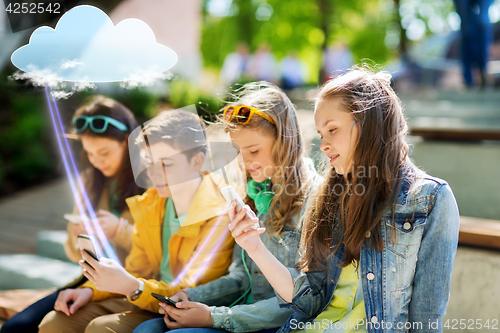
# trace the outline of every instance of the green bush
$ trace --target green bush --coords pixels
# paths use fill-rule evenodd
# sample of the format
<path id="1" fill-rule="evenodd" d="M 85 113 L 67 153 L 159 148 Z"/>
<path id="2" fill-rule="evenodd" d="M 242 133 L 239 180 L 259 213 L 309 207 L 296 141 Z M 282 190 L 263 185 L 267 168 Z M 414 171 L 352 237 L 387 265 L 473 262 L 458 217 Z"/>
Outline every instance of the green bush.
<path id="1" fill-rule="evenodd" d="M 179 108 L 194 104 L 196 107 L 199 115 L 206 120 L 213 121 L 216 115 L 222 106 L 222 101 L 215 95 L 204 91 L 192 83 L 177 78 L 170 83 L 168 102 L 173 108 Z"/>
<path id="2" fill-rule="evenodd" d="M 150 119 L 156 115 L 158 104 L 160 100 L 160 96 L 153 93 L 146 88 L 136 88 L 125 91 L 127 92 L 120 96 L 109 96 L 121 102 L 129 108 L 134 114 L 139 123 L 142 123 Z"/>
<path id="3" fill-rule="evenodd" d="M 52 146 L 52 140 L 53 134 L 47 121 L 46 100 L 40 95 L 25 91 L 12 89 L 9 94 L 3 109 L 7 116 L 0 126 L 0 154 L 2 158 L 0 173 L 1 184 L 9 183 L 7 188 L 17 189 L 55 177 L 56 173 L 56 162 Z M 0 187 L 0 194 L 4 194 L 4 189 Z"/>
<path id="4" fill-rule="evenodd" d="M 4 179 L 4 162 L 1 156 L 0 157 L 0 184 L 2 184 Z M 1 192 L 1 187 L 0 189 L 0 194 Z"/>

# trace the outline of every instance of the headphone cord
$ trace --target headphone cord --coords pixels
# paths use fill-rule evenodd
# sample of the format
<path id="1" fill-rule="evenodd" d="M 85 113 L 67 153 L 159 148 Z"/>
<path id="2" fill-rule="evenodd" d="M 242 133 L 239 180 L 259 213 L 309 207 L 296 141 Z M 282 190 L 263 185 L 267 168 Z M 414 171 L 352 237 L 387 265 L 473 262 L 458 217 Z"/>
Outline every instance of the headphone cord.
<path id="1" fill-rule="evenodd" d="M 239 297 L 239 298 L 230 305 L 229 306 L 230 308 L 237 304 L 238 302 L 246 296 L 247 296 L 250 291 L 251 291 L 252 285 L 252 280 L 251 275 L 247 266 L 245 259 L 244 253 L 244 249 L 242 248 L 241 254 L 242 258 L 242 261 L 245 268 L 245 270 L 249 278 L 249 286 L 245 293 Z"/>

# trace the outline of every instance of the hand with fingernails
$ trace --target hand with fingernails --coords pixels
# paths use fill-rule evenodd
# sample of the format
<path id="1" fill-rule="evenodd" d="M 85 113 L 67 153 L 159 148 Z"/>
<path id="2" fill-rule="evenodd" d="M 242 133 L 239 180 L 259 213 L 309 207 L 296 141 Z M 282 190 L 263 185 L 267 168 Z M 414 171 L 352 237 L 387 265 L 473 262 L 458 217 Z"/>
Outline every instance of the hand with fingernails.
<path id="1" fill-rule="evenodd" d="M 75 313 L 80 307 L 84 306 L 90 302 L 93 296 L 93 290 L 89 288 L 83 288 L 79 289 L 67 289 L 60 291 L 54 305 L 54 310 L 62 312 L 69 316 Z"/>
<path id="2" fill-rule="evenodd" d="M 126 296 L 130 296 L 133 292 L 139 288 L 140 284 L 139 279 L 138 279 L 126 271 L 119 263 L 114 260 L 106 258 L 100 258 L 99 261 L 96 260 L 86 252 L 82 250 L 81 252 L 83 259 L 78 262 L 83 267 L 83 273 L 91 282 L 95 284 L 97 290 L 113 293 L 117 293 Z"/>
<path id="3" fill-rule="evenodd" d="M 120 224 L 120 219 L 112 213 L 108 211 L 102 209 L 97 212 L 96 216 L 102 229 L 108 240 L 112 240 L 118 233 L 120 231 L 116 229 Z"/>
<path id="4" fill-rule="evenodd" d="M 228 213 L 231 219 L 229 228 L 237 244 L 241 246 L 260 269 L 275 291 L 277 293 L 288 302 L 291 302 L 294 288 L 293 280 L 290 273 L 286 267 L 266 248 L 259 235 L 265 232 L 265 228 L 250 229 L 254 223 L 258 222 L 258 219 L 249 219 L 246 215 L 247 206 L 240 210 L 240 212 L 236 213 L 233 202 L 230 207 Z"/>
<path id="5" fill-rule="evenodd" d="M 120 223 L 120 219 L 110 212 L 105 210 L 100 210 L 96 212 L 96 217 L 98 221 L 100 226 L 102 229 L 108 240 L 112 240 L 118 233 L 117 227 L 118 227 Z M 77 236 L 80 234 L 90 234 L 86 229 L 83 221 L 82 221 L 78 223 L 72 223 L 70 224 L 72 232 Z M 92 227 L 94 234 L 96 231 L 92 222 L 93 221 L 89 221 L 90 225 Z"/>
<path id="6" fill-rule="evenodd" d="M 189 301 L 188 294 L 183 290 L 179 290 L 170 297 L 170 299 L 176 302 L 182 302 Z"/>
<path id="7" fill-rule="evenodd" d="M 262 227 L 255 229 L 251 227 L 259 222 L 258 218 L 251 219 L 245 214 L 250 208 L 248 205 L 244 207 L 238 212 L 235 211 L 235 203 L 233 202 L 229 207 L 228 214 L 231 220 L 230 224 L 228 226 L 237 244 L 239 245 L 250 254 L 257 251 L 260 247 L 264 246 L 259 236 L 261 234 L 265 232 L 266 228 Z"/>
<path id="8" fill-rule="evenodd" d="M 212 328 L 213 325 L 210 308 L 206 305 L 201 303 L 188 301 L 177 302 L 175 307 L 164 303 L 160 303 L 159 313 L 165 314 L 164 320 L 166 325 L 169 329 L 190 328 Z"/>

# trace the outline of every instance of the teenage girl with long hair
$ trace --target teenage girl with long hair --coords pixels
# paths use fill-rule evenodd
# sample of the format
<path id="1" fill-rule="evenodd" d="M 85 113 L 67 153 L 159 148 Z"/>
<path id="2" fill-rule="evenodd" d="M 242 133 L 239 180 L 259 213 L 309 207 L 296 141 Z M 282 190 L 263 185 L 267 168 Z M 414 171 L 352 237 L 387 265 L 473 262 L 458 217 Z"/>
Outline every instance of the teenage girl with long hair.
<path id="1" fill-rule="evenodd" d="M 128 142 L 128 136 L 138 125 L 132 112 L 119 102 L 103 96 L 94 96 L 76 111 L 72 119 L 71 130 L 72 135 L 82 143 L 83 148 L 80 160 L 81 177 L 93 208 L 97 214 L 101 226 L 107 238 L 113 247 L 119 259 L 123 262 L 131 247 L 131 237 L 133 229 L 133 221 L 125 202 L 126 198 L 142 193 L 141 189 L 135 184 L 129 157 Z M 67 286 L 55 292 L 33 304 L 7 321 L 0 329 L 0 333 L 21 332 L 38 332 L 38 326 L 45 315 L 54 309 L 54 304 L 58 298 L 64 297 L 64 289 L 77 286 L 87 280 L 82 276 Z M 67 232 L 68 238 L 64 246 L 66 254 L 71 261 L 78 262 L 81 258 L 80 250 L 77 241 L 77 234 L 87 234 L 82 221 L 75 223 L 68 223 Z"/>
<path id="2" fill-rule="evenodd" d="M 324 182 L 309 202 L 305 215 L 301 243 L 303 253 L 297 268 L 287 268 L 275 258 L 258 237 L 262 230 L 247 230 L 251 222 L 241 211 L 233 218 L 230 228 L 237 243 L 246 250 L 276 291 L 282 307 L 292 308 L 296 311 L 282 328 L 282 333 L 303 328 L 308 332 L 401 332 L 405 331 L 442 332 L 442 319 L 448 302 L 453 260 L 457 249 L 459 222 L 459 215 L 455 199 L 449 185 L 445 181 L 428 175 L 419 169 L 410 161 L 405 137 L 408 129 L 400 101 L 390 86 L 390 76 L 383 73 L 375 73 L 363 68 L 355 68 L 329 82 L 320 89 L 316 101 L 314 118 L 321 141 L 320 148 L 329 160 Z"/>

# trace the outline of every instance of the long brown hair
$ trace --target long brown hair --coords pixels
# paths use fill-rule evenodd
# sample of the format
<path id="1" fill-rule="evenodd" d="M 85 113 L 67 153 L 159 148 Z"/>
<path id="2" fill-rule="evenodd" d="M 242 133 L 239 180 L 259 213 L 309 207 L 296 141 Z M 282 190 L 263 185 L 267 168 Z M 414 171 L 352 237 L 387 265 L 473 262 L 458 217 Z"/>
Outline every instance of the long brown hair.
<path id="1" fill-rule="evenodd" d="M 98 95 L 92 97 L 77 110 L 73 116 L 73 119 L 78 116 L 93 116 L 100 115 L 110 117 L 119 121 L 127 126 L 127 131 L 122 131 L 115 127 L 110 125 L 103 133 L 95 133 L 88 127 L 83 131 L 78 133 L 73 129 L 73 136 L 80 137 L 84 135 L 94 137 L 102 137 L 111 139 L 121 143 L 123 142 L 127 143 L 128 136 L 138 125 L 137 121 L 130 110 L 120 103 L 112 99 Z M 115 188 L 117 199 L 115 206 L 109 208 L 121 212 L 126 208 L 126 198 L 142 193 L 142 190 L 135 184 L 129 155 L 129 151 L 126 147 L 118 172 L 113 178 L 117 181 Z M 93 208 L 96 209 L 107 180 L 103 174 L 89 162 L 86 152 L 82 150 L 80 158 L 80 166 L 86 190 Z"/>
<path id="2" fill-rule="evenodd" d="M 268 223 L 276 234 L 280 235 L 285 225 L 291 224 L 291 218 L 299 213 L 305 202 L 312 178 L 312 174 L 307 164 L 304 160 L 304 145 L 298 121 L 295 107 L 285 93 L 275 85 L 264 81 L 245 84 L 242 88 L 233 95 L 234 102 L 228 104 L 236 106 L 245 105 L 253 107 L 271 117 L 275 121 L 275 125 L 264 118 L 256 115 L 245 125 L 240 124 L 234 119 L 229 123 L 224 123 L 228 131 L 240 128 L 248 128 L 258 130 L 275 138 L 275 142 L 271 151 L 273 163 L 281 172 L 276 174 L 279 185 L 273 184 L 273 189 L 276 193 L 271 201 L 271 218 Z M 247 196 L 244 201 L 255 211 L 254 201 Z M 247 172 L 247 180 L 251 178 Z"/>
<path id="3" fill-rule="evenodd" d="M 359 132 L 352 157 L 350 173 L 346 172 L 342 175 L 337 174 L 333 166 L 327 168 L 324 181 L 312 199 L 305 213 L 301 243 L 304 253 L 298 266 L 303 270 L 325 269 L 326 259 L 338 250 L 340 243 L 344 245 L 345 256 L 342 265 L 347 265 L 360 258 L 360 250 L 369 232 L 369 244 L 379 251 L 383 250 L 383 243 L 380 226 L 380 221 L 385 212 L 394 203 L 401 174 L 407 162 L 408 146 L 405 139 L 408 130 L 400 100 L 390 86 L 390 76 L 381 72 L 377 73 L 362 67 L 354 67 L 346 73 L 326 83 L 320 90 L 317 96 L 317 102 L 324 99 L 338 100 L 353 117 L 359 127 Z"/>

